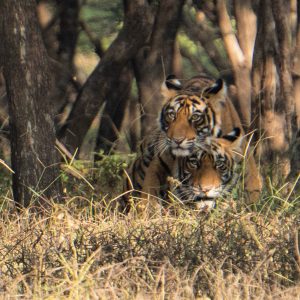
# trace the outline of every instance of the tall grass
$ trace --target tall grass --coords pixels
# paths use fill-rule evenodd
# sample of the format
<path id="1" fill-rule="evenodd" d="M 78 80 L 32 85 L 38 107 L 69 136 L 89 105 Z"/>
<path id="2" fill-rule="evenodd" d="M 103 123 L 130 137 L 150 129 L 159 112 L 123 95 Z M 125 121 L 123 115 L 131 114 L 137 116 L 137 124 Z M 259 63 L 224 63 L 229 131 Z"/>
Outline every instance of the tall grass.
<path id="1" fill-rule="evenodd" d="M 244 202 L 243 197 L 235 199 L 219 200 L 216 209 L 209 213 L 204 213 L 190 208 L 178 203 L 172 203 L 172 207 L 166 208 L 156 217 L 138 218 L 134 209 L 128 214 L 124 214 L 117 209 L 118 198 L 110 196 L 105 190 L 104 181 L 109 173 L 116 182 L 115 193 L 120 193 L 121 185 L 119 176 L 115 169 L 121 170 L 117 157 L 110 162 L 103 160 L 102 164 L 107 164 L 105 174 L 101 165 L 99 169 L 91 169 L 87 163 L 71 165 L 76 171 L 69 172 L 71 166 L 64 168 L 65 204 L 52 203 L 44 214 L 38 215 L 28 208 L 16 213 L 6 193 L 2 202 L 0 220 L 0 294 L 3 299 L 27 298 L 32 299 L 300 299 L 300 286 L 299 282 L 300 268 L 299 241 L 300 214 L 299 195 L 294 191 L 286 192 L 286 187 L 276 188 L 270 182 L 260 201 L 250 207 Z M 108 191 L 113 187 L 107 186 Z"/>

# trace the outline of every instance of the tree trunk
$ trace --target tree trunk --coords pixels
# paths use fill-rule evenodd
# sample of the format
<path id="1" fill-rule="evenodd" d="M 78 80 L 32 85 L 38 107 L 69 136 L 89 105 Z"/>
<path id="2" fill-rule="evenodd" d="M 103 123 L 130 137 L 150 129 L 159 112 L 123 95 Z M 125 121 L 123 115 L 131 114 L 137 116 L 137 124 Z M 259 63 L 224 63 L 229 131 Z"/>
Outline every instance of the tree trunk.
<path id="1" fill-rule="evenodd" d="M 55 80 L 56 84 L 51 97 L 51 101 L 55 114 L 55 123 L 58 128 L 60 126 L 65 116 L 63 113 L 65 108 L 69 103 L 70 99 L 75 97 L 72 93 L 78 94 L 78 92 L 74 76 L 75 71 L 73 62 L 79 33 L 79 13 L 80 9 L 79 0 L 65 0 L 67 1 L 57 0 L 52 3 L 57 5 L 51 14 L 45 3 L 39 3 L 38 7 L 38 12 L 39 22 L 42 28 L 43 39 L 49 56 L 52 58 L 51 63 L 52 72 L 55 74 Z"/>
<path id="2" fill-rule="evenodd" d="M 140 50 L 135 59 L 134 65 L 134 69 L 138 87 L 139 94 L 139 98 L 141 105 L 141 134 L 144 138 L 151 130 L 151 129 L 156 122 L 161 104 L 160 88 L 165 76 L 171 73 L 173 73 L 175 44 L 176 36 L 180 21 L 184 0 L 162 0 L 158 9 L 150 41 L 150 46 Z"/>
<path id="3" fill-rule="evenodd" d="M 297 25 L 296 42 L 294 52 L 293 66 L 294 92 L 295 105 L 297 129 L 299 132 L 300 128 L 300 1 L 297 1 Z"/>
<path id="4" fill-rule="evenodd" d="M 297 177 L 300 172 L 300 1 L 298 0 L 297 3 L 297 17 L 296 36 L 296 40 L 295 47 L 293 53 L 294 54 L 293 61 L 293 79 L 294 91 L 295 109 L 295 113 L 296 121 L 294 125 L 296 125 L 295 131 L 297 131 L 297 134 L 294 134 L 292 141 L 291 149 L 290 154 L 291 152 L 291 170 L 288 179 L 292 179 Z M 298 184 L 299 187 L 299 181 Z"/>
<path id="5" fill-rule="evenodd" d="M 272 8 L 277 36 L 279 49 L 279 54 L 278 58 L 279 62 L 279 75 L 281 90 L 281 98 L 279 104 L 279 109 L 283 109 L 285 113 L 286 123 L 286 130 L 287 138 L 288 142 L 291 142 L 292 136 L 292 116 L 294 112 L 293 86 L 292 82 L 291 69 L 291 28 L 290 28 L 286 12 L 285 1 L 281 0 L 272 0 Z"/>
<path id="6" fill-rule="evenodd" d="M 245 59 L 245 63 L 248 69 L 251 70 L 252 66 L 253 54 L 257 28 L 256 24 L 257 24 L 256 16 L 253 10 L 252 5 L 252 0 L 234 0 L 234 4 L 235 14 L 237 25 L 237 33 L 239 44 L 243 52 Z"/>
<path id="7" fill-rule="evenodd" d="M 2 37 L 2 57 L 5 57 L 4 64 L 4 74 L 9 104 L 9 113 L 10 119 L 12 163 L 13 175 L 13 190 L 15 202 L 23 206 L 28 206 L 32 200 L 37 199 L 40 205 L 46 204 L 44 197 L 51 198 L 58 198 L 61 192 L 60 187 L 58 164 L 58 158 L 54 147 L 55 141 L 53 118 L 47 95 L 53 86 L 47 54 L 42 39 L 36 14 L 36 2 L 32 0 L 23 1 L 13 0 L 2 0 L 0 5 Z"/>
<path id="8" fill-rule="evenodd" d="M 247 132 L 251 122 L 251 70 L 247 64 L 247 60 L 242 50 L 235 34 L 232 27 L 230 18 L 228 14 L 225 0 L 216 0 L 216 6 L 219 23 L 220 30 L 222 34 L 224 45 L 233 69 L 235 81 L 236 89 L 239 105 L 238 110 L 240 111 L 242 124 L 246 132 Z M 236 1 L 236 4 L 240 4 L 236 7 L 238 19 L 243 13 L 243 15 L 247 14 L 249 17 L 253 16 L 250 14 L 251 9 L 251 5 L 247 2 L 242 5 L 239 1 Z M 240 27 L 244 25 L 240 19 L 239 23 Z M 252 43 L 244 41 L 244 45 Z M 241 8 L 245 9 L 241 12 Z"/>
<path id="9" fill-rule="evenodd" d="M 60 16 L 60 31 L 58 35 L 58 39 L 59 43 L 58 53 L 59 61 L 65 65 L 72 73 L 73 69 L 73 62 L 79 31 L 79 0 L 57 0 L 59 8 Z"/>
<path id="10" fill-rule="evenodd" d="M 124 24 L 123 28 L 116 39 L 105 53 L 102 59 L 96 68 L 92 73 L 84 85 L 76 100 L 73 108 L 65 124 L 58 133 L 59 137 L 73 154 L 76 149 L 80 147 L 87 132 L 93 120 L 97 114 L 107 95 L 113 88 L 112 84 L 115 83 L 115 78 L 119 76 L 124 67 L 134 56 L 139 48 L 144 44 L 147 39 L 151 29 L 151 22 L 149 19 L 149 7 L 145 0 L 131 0 L 129 3 L 129 9 Z"/>
<path id="11" fill-rule="evenodd" d="M 252 121 L 253 119 L 252 129 L 259 129 L 255 136 L 255 142 L 259 141 L 259 153 L 264 158 L 262 162 L 273 162 L 278 152 L 285 151 L 285 138 L 282 125 L 282 117 L 275 112 L 275 105 L 277 93 L 277 72 L 274 58 L 276 53 L 274 22 L 269 0 L 262 0 L 257 11 L 258 15 L 258 30 L 255 44 L 255 48 L 253 61 L 252 80 L 253 84 L 252 105 Z M 273 137 L 275 132 L 276 130 L 276 138 Z"/>
<path id="12" fill-rule="evenodd" d="M 74 62 L 74 58 L 79 32 L 79 11 L 80 9 L 79 0 L 57 0 L 57 8 L 59 15 L 59 31 L 57 35 L 58 42 L 57 59 L 60 66 L 56 66 L 55 71 L 55 77 L 56 87 L 51 97 L 53 105 L 55 109 L 56 117 L 55 121 L 58 126 L 62 118 L 62 113 L 69 100 L 71 97 L 72 90 L 70 89 L 73 78 L 75 74 Z"/>
<path id="13" fill-rule="evenodd" d="M 123 70 L 120 75 L 120 76 L 115 79 L 115 83 L 112 84 L 113 88 L 106 98 L 106 103 L 103 114 L 101 118 L 99 130 L 97 136 L 95 152 L 95 160 L 99 160 L 100 158 L 98 154 L 100 150 L 104 150 L 104 154 L 108 154 L 113 147 L 118 138 L 125 112 L 128 101 L 130 97 L 132 78 L 132 73 L 131 66 L 126 66 Z"/>

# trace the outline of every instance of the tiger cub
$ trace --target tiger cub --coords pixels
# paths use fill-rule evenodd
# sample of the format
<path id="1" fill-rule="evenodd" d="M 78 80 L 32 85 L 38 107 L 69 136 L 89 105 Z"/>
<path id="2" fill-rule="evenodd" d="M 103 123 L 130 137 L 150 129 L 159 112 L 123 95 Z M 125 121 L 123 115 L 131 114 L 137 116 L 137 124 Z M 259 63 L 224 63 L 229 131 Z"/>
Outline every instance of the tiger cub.
<path id="1" fill-rule="evenodd" d="M 174 165 L 172 177 L 177 184 L 173 186 L 171 181 L 170 189 L 176 197 L 185 203 L 194 203 L 200 210 L 205 208 L 212 209 L 215 205 L 215 199 L 224 196 L 229 193 L 236 184 L 240 175 L 240 166 L 243 159 L 243 155 L 241 146 L 243 139 L 240 128 L 235 128 L 232 132 L 220 138 L 212 137 L 206 138 L 205 144 L 199 144 L 199 149 L 195 151 L 191 156 L 178 158 Z"/>

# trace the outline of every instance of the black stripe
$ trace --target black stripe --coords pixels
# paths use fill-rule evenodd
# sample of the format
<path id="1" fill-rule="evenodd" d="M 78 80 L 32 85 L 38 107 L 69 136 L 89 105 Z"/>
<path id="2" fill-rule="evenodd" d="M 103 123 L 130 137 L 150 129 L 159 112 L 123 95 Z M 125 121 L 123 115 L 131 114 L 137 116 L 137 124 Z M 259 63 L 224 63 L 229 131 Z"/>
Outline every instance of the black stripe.
<path id="1" fill-rule="evenodd" d="M 162 186 L 163 182 L 163 180 L 160 173 L 156 172 L 155 174 L 159 181 L 159 185 Z"/>
<path id="2" fill-rule="evenodd" d="M 137 171 L 137 173 L 140 177 L 143 181 L 145 178 L 145 173 L 143 169 L 141 168 L 140 167 Z"/>
<path id="3" fill-rule="evenodd" d="M 176 103 L 179 102 L 184 99 L 185 99 L 185 96 L 181 96 L 177 98 L 173 101 Z"/>
<path id="4" fill-rule="evenodd" d="M 148 168 L 150 164 L 152 159 L 151 160 L 151 156 L 149 159 L 149 156 L 146 156 L 143 160 L 143 164 L 144 164 L 146 168 Z"/>
<path id="5" fill-rule="evenodd" d="M 210 125 L 210 123 L 211 119 L 209 114 L 207 114 L 209 113 L 205 114 L 208 125 Z"/>
<path id="6" fill-rule="evenodd" d="M 194 104 L 198 104 L 196 105 L 200 104 L 200 99 L 198 100 L 194 99 L 190 99 L 190 101 Z"/>
<path id="7" fill-rule="evenodd" d="M 167 173 L 167 174 L 171 174 L 171 171 L 169 167 L 163 160 L 159 155 L 159 160 L 162 165 L 163 166 Z"/>
<path id="8" fill-rule="evenodd" d="M 212 117 L 212 123 L 213 121 L 212 127 L 214 127 L 216 123 L 215 114 L 216 113 L 212 110 L 214 109 L 210 109 Z"/>
<path id="9" fill-rule="evenodd" d="M 177 112 L 183 107 L 185 106 L 185 102 L 184 104 L 183 102 L 179 104 L 179 108 L 178 108 Z"/>

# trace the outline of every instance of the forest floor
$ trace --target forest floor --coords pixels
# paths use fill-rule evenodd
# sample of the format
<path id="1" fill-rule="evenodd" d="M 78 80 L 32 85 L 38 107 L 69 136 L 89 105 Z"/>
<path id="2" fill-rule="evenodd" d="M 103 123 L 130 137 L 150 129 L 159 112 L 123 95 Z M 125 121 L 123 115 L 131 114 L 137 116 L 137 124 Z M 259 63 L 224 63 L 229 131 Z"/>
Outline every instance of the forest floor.
<path id="1" fill-rule="evenodd" d="M 300 299 L 300 266 L 299 241 L 300 213 L 299 194 L 292 190 L 288 193 L 286 184 L 277 189 L 266 179 L 265 190 L 259 202 L 251 206 L 246 205 L 240 186 L 235 190 L 231 199 L 219 200 L 216 209 L 209 213 L 199 212 L 175 202 L 156 216 L 142 218 L 137 216 L 134 209 L 128 214 L 123 214 L 116 208 L 122 189 L 122 174 L 126 163 L 121 155 L 106 156 L 95 168 L 88 162 L 74 162 L 63 166 L 62 178 L 65 197 L 64 204 L 51 204 L 42 216 L 32 213 L 32 208 L 16 212 L 12 203 L 7 169 L 2 172 L 0 187 L 1 196 L 0 205 L 1 210 L 0 219 L 0 299 L 207 299 Z"/>

